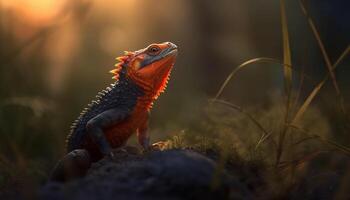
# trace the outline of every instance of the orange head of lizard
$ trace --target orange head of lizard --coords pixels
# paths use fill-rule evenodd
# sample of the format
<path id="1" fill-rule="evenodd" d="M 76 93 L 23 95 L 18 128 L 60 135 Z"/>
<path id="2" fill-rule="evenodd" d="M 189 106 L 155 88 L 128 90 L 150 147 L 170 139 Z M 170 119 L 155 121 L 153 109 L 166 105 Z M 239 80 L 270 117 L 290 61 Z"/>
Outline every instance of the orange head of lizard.
<path id="1" fill-rule="evenodd" d="M 145 48 L 134 52 L 126 52 L 125 56 L 117 58 L 121 62 L 117 64 L 117 68 L 111 71 L 113 73 L 116 75 L 115 78 L 118 79 L 119 73 L 125 66 L 126 76 L 132 79 L 137 84 L 145 90 L 151 92 L 155 98 L 162 92 L 165 90 L 171 71 L 174 65 L 177 54 L 177 46 L 170 42 L 163 42 L 165 43 L 152 44 Z"/>

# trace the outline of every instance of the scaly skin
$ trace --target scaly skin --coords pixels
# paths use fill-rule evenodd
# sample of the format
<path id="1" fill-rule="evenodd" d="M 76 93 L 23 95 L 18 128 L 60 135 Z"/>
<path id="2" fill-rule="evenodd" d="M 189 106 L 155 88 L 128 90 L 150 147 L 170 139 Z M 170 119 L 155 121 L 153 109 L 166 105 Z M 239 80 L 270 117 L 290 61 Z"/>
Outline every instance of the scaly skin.
<path id="1" fill-rule="evenodd" d="M 153 44 L 143 49 L 133 52 L 126 52 L 124 56 L 116 58 L 120 61 L 116 66 L 116 68 L 110 72 L 114 74 L 115 83 L 97 95 L 97 99 L 90 104 L 83 111 L 79 117 L 72 126 L 71 132 L 67 138 L 67 151 L 71 152 L 75 150 L 82 149 L 87 151 L 92 161 L 96 161 L 100 159 L 105 155 L 109 155 L 113 157 L 112 149 L 122 147 L 131 135 L 136 132 L 140 145 L 145 149 L 150 148 L 149 137 L 147 133 L 149 113 L 152 107 L 153 103 L 165 89 L 177 54 L 177 46 L 169 42 L 164 43 Z"/>

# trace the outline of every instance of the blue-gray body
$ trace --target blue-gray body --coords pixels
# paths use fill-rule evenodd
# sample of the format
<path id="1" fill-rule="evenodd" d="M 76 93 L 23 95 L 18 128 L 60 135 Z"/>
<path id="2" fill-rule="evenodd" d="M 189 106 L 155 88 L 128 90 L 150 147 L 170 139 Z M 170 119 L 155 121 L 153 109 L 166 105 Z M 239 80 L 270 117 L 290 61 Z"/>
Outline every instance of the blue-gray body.
<path id="1" fill-rule="evenodd" d="M 132 80 L 126 78 L 123 74 L 119 80 L 112 84 L 104 90 L 98 93 L 95 100 L 90 103 L 81 113 L 77 120 L 72 124 L 71 131 L 67 139 L 67 152 L 69 152 L 76 149 L 80 149 L 83 142 L 86 137 L 87 133 L 86 126 L 89 120 L 102 113 L 105 111 L 116 108 L 120 108 L 129 112 L 131 112 L 136 104 L 138 97 L 142 96 L 143 92 L 141 88 L 135 84 Z"/>

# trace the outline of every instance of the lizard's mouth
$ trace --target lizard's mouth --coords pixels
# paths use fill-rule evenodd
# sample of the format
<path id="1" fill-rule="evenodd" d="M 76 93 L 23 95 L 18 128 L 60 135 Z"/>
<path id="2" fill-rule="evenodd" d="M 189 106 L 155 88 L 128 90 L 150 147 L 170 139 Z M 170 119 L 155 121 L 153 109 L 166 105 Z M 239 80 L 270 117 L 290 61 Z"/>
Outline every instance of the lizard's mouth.
<path id="1" fill-rule="evenodd" d="M 164 51 L 164 55 L 163 58 L 170 56 L 175 56 L 176 57 L 178 52 L 177 47 L 176 45 L 172 45 L 165 53 Z"/>

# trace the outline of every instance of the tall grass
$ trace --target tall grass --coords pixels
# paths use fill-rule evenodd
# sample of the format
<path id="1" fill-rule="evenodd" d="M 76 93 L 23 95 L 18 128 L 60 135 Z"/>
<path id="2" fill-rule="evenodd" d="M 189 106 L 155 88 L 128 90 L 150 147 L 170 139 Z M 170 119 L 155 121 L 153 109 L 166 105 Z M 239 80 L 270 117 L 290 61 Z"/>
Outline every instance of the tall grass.
<path id="1" fill-rule="evenodd" d="M 292 93 L 293 84 L 292 75 L 294 70 L 292 63 L 289 34 L 288 30 L 286 9 L 285 8 L 285 0 L 280 1 L 281 22 L 283 41 L 283 62 L 277 59 L 264 57 L 251 59 L 243 63 L 237 67 L 230 73 L 221 86 L 212 102 L 222 104 L 230 108 L 232 108 L 242 113 L 260 129 L 263 133 L 262 137 L 257 142 L 257 147 L 263 142 L 270 137 L 273 133 L 266 130 L 263 125 L 250 114 L 241 107 L 220 99 L 221 96 L 224 90 L 229 83 L 236 75 L 240 71 L 246 67 L 256 63 L 279 63 L 283 67 L 285 95 L 285 101 L 284 120 L 277 141 L 273 141 L 276 143 L 277 147 L 275 151 L 276 158 L 275 159 L 275 165 L 278 166 L 283 162 L 282 157 L 286 147 L 285 141 L 291 127 L 300 131 L 305 135 L 305 142 L 310 138 L 310 134 L 298 125 L 300 121 L 314 99 L 328 80 L 331 79 L 337 96 L 341 111 L 346 115 L 346 111 L 343 98 L 337 82 L 334 70 L 349 53 L 350 51 L 350 46 L 347 47 L 334 64 L 331 64 L 328 54 L 324 46 L 316 27 L 308 13 L 302 1 L 300 1 L 300 5 L 303 12 L 307 17 L 307 20 L 314 36 L 321 51 L 328 70 L 327 74 L 313 89 L 307 97 L 301 104 L 301 105 L 293 116 L 291 110 L 291 105 L 298 105 L 298 101 L 299 97 L 293 98 Z M 311 138 L 319 140 L 337 149 L 350 155 L 350 149 L 333 141 L 314 134 L 312 134 Z M 302 71 L 301 77 L 307 77 Z"/>
<path id="2" fill-rule="evenodd" d="M 308 23 L 316 40 L 319 47 L 322 53 L 322 55 L 328 70 L 328 73 L 324 80 L 318 85 L 318 87 L 321 83 L 321 88 L 324 83 L 322 83 L 322 82 L 326 82 L 329 77 L 331 78 L 332 82 L 333 85 L 336 92 L 340 108 L 343 113 L 345 117 L 347 117 L 347 113 L 346 109 L 344 105 L 344 101 L 343 96 L 339 88 L 336 77 L 334 73 L 334 71 L 336 67 L 345 57 L 349 52 L 349 50 L 350 46 L 347 47 L 336 62 L 332 65 L 329 57 L 324 45 L 322 41 L 319 33 L 313 21 L 309 15 L 304 4 L 302 0 L 299 0 L 299 2 L 301 9 L 303 13 L 307 18 Z M 318 93 L 317 91 L 316 94 Z"/>

